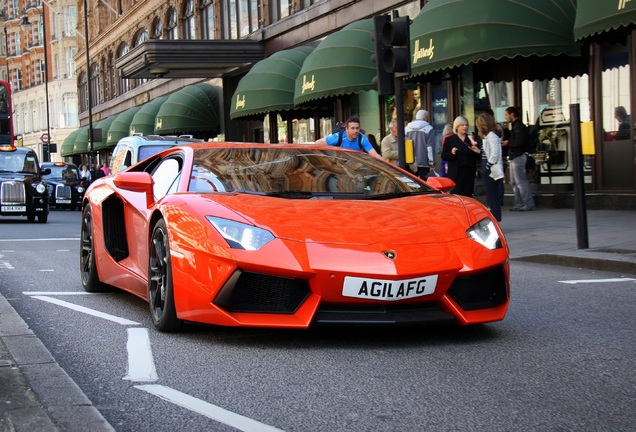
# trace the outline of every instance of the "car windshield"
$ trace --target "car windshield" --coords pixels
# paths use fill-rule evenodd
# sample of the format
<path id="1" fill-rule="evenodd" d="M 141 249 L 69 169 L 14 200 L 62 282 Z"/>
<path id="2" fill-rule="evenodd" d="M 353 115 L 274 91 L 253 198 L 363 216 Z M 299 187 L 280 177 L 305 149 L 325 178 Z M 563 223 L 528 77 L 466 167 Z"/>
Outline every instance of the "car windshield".
<path id="1" fill-rule="evenodd" d="M 165 145 L 148 145 L 140 146 L 138 150 L 138 159 L 139 161 L 143 160 L 160 152 L 174 146 L 174 144 L 169 144 Z"/>
<path id="2" fill-rule="evenodd" d="M 43 175 L 43 178 L 48 179 L 56 178 L 60 178 L 68 180 L 78 180 L 79 176 L 78 171 L 76 167 L 66 166 L 60 166 L 54 165 L 48 167 L 51 169 L 51 173 L 47 175 Z"/>
<path id="3" fill-rule="evenodd" d="M 212 148 L 196 150 L 189 190 L 195 192 L 237 192 L 291 198 L 361 198 L 368 199 L 390 197 L 397 197 L 415 194 L 437 192 L 422 181 L 409 176 L 392 165 L 361 152 L 347 152 L 336 150 L 323 150 L 295 148 Z"/>
<path id="4" fill-rule="evenodd" d="M 34 155 L 30 153 L 4 152 L 0 152 L 0 172 L 10 172 L 30 174 L 37 174 L 37 162 Z"/>

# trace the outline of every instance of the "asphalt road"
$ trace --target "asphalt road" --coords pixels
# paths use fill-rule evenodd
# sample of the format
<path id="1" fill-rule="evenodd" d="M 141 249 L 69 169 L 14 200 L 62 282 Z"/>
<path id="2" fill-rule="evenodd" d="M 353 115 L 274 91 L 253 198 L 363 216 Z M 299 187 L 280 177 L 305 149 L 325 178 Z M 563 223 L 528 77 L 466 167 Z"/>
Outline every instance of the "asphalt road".
<path id="1" fill-rule="evenodd" d="M 636 424 L 635 332 L 636 282 L 620 274 L 512 261 L 512 303 L 504 322 L 472 327 L 431 327 L 391 330 L 334 330 L 280 331 L 189 326 L 183 334 L 162 334 L 151 329 L 146 302 L 124 293 L 84 295 L 79 278 L 79 212 L 52 211 L 47 225 L 0 219 L 0 291 L 116 431 L 223 431 L 228 430 L 344 431 L 593 430 L 616 431 L 632 430 Z"/>

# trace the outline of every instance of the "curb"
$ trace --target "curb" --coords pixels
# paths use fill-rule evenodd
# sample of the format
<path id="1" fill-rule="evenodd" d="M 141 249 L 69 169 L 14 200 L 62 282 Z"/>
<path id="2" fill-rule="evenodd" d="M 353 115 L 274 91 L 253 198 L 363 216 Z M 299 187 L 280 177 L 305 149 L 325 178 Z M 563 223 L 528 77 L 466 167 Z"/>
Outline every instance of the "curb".
<path id="1" fill-rule="evenodd" d="M 610 254 L 601 252 L 590 252 L 577 255 L 556 253 L 535 255 L 511 258 L 511 260 L 549 265 L 573 267 L 595 270 L 629 274 L 636 275 L 636 262 L 632 259 L 622 257 L 614 253 Z"/>

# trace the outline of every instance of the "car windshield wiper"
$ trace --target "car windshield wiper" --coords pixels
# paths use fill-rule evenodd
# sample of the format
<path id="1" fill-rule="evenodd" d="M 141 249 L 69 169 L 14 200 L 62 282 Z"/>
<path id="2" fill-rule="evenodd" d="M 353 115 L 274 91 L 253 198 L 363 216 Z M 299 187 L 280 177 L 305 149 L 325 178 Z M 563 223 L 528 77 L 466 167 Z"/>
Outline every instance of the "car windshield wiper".
<path id="1" fill-rule="evenodd" d="M 327 197 L 332 198 L 336 195 L 340 195 L 340 193 L 328 192 L 305 191 L 301 190 L 293 190 L 273 191 L 263 192 L 265 191 L 243 190 L 235 190 L 231 193 L 242 193 L 262 196 L 273 197 L 296 199 L 305 199 Z M 347 193 L 346 195 L 351 195 L 351 193 Z"/>
<path id="2" fill-rule="evenodd" d="M 431 192 L 425 191 L 411 191 L 409 192 L 396 192 L 377 194 L 365 196 L 363 199 L 372 200 L 381 200 L 388 199 L 401 198 L 411 196 L 426 194 Z"/>

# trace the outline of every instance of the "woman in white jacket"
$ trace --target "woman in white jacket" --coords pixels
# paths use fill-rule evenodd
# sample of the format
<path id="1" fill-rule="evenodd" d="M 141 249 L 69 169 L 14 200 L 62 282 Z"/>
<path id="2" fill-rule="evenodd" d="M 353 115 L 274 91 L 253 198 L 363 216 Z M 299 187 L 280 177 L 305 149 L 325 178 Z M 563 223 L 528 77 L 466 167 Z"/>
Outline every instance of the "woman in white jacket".
<path id="1" fill-rule="evenodd" d="M 493 215 L 497 221 L 501 221 L 501 206 L 499 198 L 499 185 L 504 179 L 503 169 L 501 139 L 500 133 L 493 116 L 487 113 L 483 113 L 478 116 L 475 124 L 483 142 L 482 149 L 482 160 L 481 171 L 486 190 L 487 202 Z"/>

